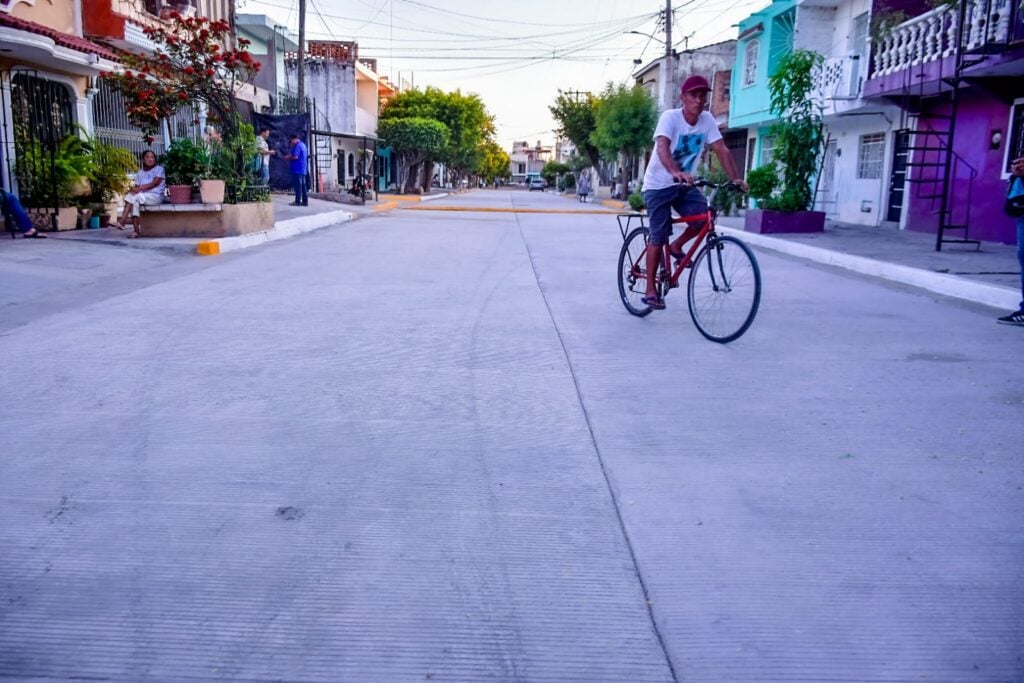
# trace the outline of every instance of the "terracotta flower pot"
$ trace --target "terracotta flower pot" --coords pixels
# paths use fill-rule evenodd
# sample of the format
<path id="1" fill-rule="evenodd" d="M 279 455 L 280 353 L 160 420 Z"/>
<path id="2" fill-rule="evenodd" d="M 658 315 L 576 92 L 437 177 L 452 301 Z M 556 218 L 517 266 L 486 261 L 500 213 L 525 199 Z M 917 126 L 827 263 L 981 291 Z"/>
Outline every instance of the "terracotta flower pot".
<path id="1" fill-rule="evenodd" d="M 173 204 L 187 204 L 191 203 L 192 186 L 188 185 L 168 185 L 169 202 Z"/>
<path id="2" fill-rule="evenodd" d="M 223 203 L 225 194 L 225 181 L 218 179 L 205 179 L 200 181 L 200 193 L 202 204 L 219 204 Z"/>

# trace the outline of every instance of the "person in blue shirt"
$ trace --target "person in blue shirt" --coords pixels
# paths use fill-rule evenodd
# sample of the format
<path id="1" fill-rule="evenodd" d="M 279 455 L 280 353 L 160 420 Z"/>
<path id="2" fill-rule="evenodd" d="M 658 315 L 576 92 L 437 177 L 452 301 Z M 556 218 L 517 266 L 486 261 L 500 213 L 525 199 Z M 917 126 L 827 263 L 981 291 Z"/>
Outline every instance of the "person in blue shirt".
<path id="1" fill-rule="evenodd" d="M 1017 256 L 1022 272 L 1022 299 L 1017 310 L 997 319 L 998 323 L 1020 326 L 1024 326 L 1024 215 L 1020 215 L 1015 212 L 1011 216 L 1015 217 L 1017 229 Z M 1011 176 L 1010 180 L 1011 186 L 1008 196 L 1018 196 L 1024 193 L 1024 156 L 1014 160 L 1011 165 Z"/>
<path id="2" fill-rule="evenodd" d="M 291 153 L 286 157 L 289 161 L 295 195 L 295 201 L 289 205 L 296 206 L 308 206 L 307 180 L 308 151 L 305 144 L 296 133 L 290 137 Z"/>

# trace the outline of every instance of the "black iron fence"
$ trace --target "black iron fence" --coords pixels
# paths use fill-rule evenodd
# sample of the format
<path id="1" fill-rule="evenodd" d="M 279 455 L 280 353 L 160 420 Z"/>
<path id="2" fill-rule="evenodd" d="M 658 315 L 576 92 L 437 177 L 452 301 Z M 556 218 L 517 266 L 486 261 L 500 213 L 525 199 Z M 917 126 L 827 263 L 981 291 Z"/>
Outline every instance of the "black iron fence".
<path id="1" fill-rule="evenodd" d="M 4 189 L 17 194 L 25 206 L 44 210 L 47 225 L 55 227 L 55 211 L 67 200 L 69 165 L 81 160 L 82 151 L 77 142 L 72 93 L 67 85 L 47 79 L 36 72 L 25 70 L 0 71 L 0 80 L 6 87 L 0 89 L 0 110 L 3 116 L 0 131 L 0 152 L 2 156 Z"/>

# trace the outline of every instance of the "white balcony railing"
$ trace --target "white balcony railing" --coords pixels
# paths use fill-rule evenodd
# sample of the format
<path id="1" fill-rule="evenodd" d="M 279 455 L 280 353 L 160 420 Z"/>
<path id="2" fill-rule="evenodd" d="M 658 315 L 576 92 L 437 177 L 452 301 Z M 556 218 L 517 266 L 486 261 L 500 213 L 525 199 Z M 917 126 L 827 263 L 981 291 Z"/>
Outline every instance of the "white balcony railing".
<path id="1" fill-rule="evenodd" d="M 933 9 L 899 25 L 880 44 L 876 43 L 871 78 L 879 77 L 928 62 L 952 56 L 956 50 L 956 40 L 959 17 L 959 9 L 955 5 Z M 965 49 L 972 50 L 989 44 L 1005 42 L 1007 38 L 1011 11 L 1010 0 L 963 0 L 967 3 L 965 29 Z"/>

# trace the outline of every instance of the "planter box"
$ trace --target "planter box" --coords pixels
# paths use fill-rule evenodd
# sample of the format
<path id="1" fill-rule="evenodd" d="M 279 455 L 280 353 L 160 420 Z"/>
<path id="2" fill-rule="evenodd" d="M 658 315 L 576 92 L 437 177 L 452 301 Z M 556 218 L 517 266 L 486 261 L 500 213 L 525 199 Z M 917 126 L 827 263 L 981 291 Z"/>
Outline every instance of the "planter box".
<path id="1" fill-rule="evenodd" d="M 274 227 L 273 206 L 271 202 L 254 202 L 233 205 L 223 204 L 165 204 L 142 207 L 141 232 L 144 237 L 168 237 L 213 238 L 236 236 L 268 230 Z"/>
<path id="2" fill-rule="evenodd" d="M 825 213 L 813 211 L 790 212 L 756 209 L 746 209 L 744 231 L 762 234 L 789 233 L 807 233 L 824 232 Z"/>
<path id="3" fill-rule="evenodd" d="M 51 209 L 44 209 L 30 208 L 27 211 L 34 227 L 44 231 L 50 231 L 54 230 L 52 218 L 55 213 L 57 218 L 56 225 L 56 230 L 60 231 L 76 229 L 78 222 L 78 209 L 75 207 L 58 208 L 55 212 Z"/>

